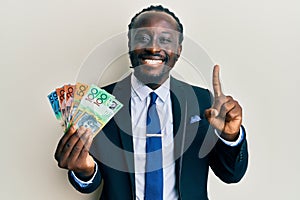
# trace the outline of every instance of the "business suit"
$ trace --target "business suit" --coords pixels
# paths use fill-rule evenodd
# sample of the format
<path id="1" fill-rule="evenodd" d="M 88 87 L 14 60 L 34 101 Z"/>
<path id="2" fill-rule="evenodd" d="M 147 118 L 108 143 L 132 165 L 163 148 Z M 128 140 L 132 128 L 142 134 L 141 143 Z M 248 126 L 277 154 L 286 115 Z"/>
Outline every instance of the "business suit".
<path id="1" fill-rule="evenodd" d="M 210 127 L 208 122 L 203 116 L 206 109 L 211 107 L 211 96 L 208 90 L 191 86 L 175 79 L 171 77 L 170 85 L 174 127 L 174 153 L 176 160 L 175 170 L 176 172 L 176 186 L 180 199 L 207 199 L 207 179 L 209 166 L 213 169 L 214 173 L 222 180 L 227 183 L 238 182 L 243 176 L 246 170 L 248 161 L 247 144 L 245 137 L 238 146 L 230 147 L 220 141 L 215 142 L 217 138 Z M 99 186 L 102 177 L 104 184 L 101 199 L 111 199 L 115 200 L 122 199 L 135 199 L 134 159 L 133 154 L 132 130 L 131 126 L 130 109 L 130 96 L 131 92 L 130 81 L 128 77 L 117 83 L 103 88 L 117 97 L 124 105 L 122 109 L 104 128 L 94 139 L 90 152 L 97 161 L 100 173 L 97 174 L 93 183 L 86 188 L 82 188 L 69 176 L 70 181 L 75 188 L 80 191 L 86 193 L 91 192 Z M 204 145 L 208 145 L 205 149 L 211 150 L 206 156 L 205 152 L 199 159 L 199 151 Z M 202 120 L 191 121 L 191 116 L 200 116 Z"/>

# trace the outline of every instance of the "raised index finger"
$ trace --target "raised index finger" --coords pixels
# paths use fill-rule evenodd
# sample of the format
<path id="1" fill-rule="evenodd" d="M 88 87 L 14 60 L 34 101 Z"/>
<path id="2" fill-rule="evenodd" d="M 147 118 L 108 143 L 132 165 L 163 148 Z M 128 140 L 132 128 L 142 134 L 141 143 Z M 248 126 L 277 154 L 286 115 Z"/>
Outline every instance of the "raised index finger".
<path id="1" fill-rule="evenodd" d="M 219 65 L 215 65 L 213 71 L 213 78 L 212 83 L 213 81 L 213 88 L 215 97 L 221 97 L 219 96 L 223 95 L 221 88 L 221 85 L 219 75 L 220 68 Z"/>

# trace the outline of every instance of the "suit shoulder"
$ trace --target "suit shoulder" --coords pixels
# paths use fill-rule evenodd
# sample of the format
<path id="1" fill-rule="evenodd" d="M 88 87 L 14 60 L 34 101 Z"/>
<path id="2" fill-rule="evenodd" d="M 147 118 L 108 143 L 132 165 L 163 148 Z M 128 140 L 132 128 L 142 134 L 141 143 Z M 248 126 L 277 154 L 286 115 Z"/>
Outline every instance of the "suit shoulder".
<path id="1" fill-rule="evenodd" d="M 125 88 L 130 86 L 130 76 L 129 76 L 125 77 L 125 78 L 121 80 L 110 84 L 102 87 L 102 89 L 103 89 L 112 94 L 115 88 Z"/>
<path id="2" fill-rule="evenodd" d="M 184 82 L 180 80 L 178 80 L 172 77 L 171 80 L 171 88 L 173 89 L 177 88 L 184 92 L 186 97 L 191 102 L 197 101 L 202 109 L 205 109 L 210 107 L 212 102 L 212 96 L 209 90 L 205 88 L 193 85 L 186 82 Z"/>
<path id="3" fill-rule="evenodd" d="M 108 92 L 111 93 L 112 93 L 112 92 L 114 89 L 117 83 L 116 82 L 111 84 L 101 87 L 103 88 L 101 89 L 103 89 Z"/>
<path id="4" fill-rule="evenodd" d="M 178 84 L 183 86 L 184 87 L 192 87 L 192 88 L 197 96 L 199 95 L 203 97 L 206 96 L 210 98 L 211 96 L 211 92 L 206 88 L 205 88 L 198 86 L 193 85 L 186 82 L 184 82 L 180 80 L 173 78 L 175 82 L 178 82 Z"/>

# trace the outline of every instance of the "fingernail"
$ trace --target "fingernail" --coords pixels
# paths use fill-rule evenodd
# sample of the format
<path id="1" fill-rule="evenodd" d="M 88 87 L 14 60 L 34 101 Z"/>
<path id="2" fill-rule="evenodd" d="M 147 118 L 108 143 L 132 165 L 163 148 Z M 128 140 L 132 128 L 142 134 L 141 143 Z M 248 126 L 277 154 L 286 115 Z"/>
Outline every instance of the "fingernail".
<path id="1" fill-rule="evenodd" d="M 90 128 L 87 128 L 86 131 L 90 134 L 92 132 Z"/>
<path id="2" fill-rule="evenodd" d="M 74 129 L 78 129 L 79 128 L 77 124 L 75 124 L 73 125 Z"/>
<path id="3" fill-rule="evenodd" d="M 76 130 L 76 128 L 74 124 L 73 126 L 72 124 L 71 129 L 72 132 Z"/>
<path id="4" fill-rule="evenodd" d="M 86 127 L 82 126 L 80 126 L 79 129 L 81 132 L 85 132 L 86 131 Z"/>
<path id="5" fill-rule="evenodd" d="M 218 111 L 216 109 L 212 109 L 211 114 L 213 117 L 219 116 L 217 115 L 219 114 Z"/>

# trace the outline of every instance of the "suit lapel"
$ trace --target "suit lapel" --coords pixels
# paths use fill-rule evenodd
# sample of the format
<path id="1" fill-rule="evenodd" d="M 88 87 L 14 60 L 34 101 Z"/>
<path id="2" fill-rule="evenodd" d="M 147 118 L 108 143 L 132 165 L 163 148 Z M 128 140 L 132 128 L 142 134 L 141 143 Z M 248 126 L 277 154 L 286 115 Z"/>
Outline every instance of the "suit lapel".
<path id="1" fill-rule="evenodd" d="M 171 92 L 172 109 L 173 117 L 173 123 L 174 145 L 174 156 L 176 160 L 175 164 L 176 178 L 176 185 L 179 192 L 179 196 L 181 196 L 181 189 L 180 182 L 182 173 L 183 165 L 184 152 L 189 148 L 193 141 L 197 133 L 197 129 L 199 122 L 195 122 L 191 127 L 190 121 L 190 117 L 200 114 L 197 96 L 192 86 L 177 80 L 173 78 L 171 78 L 170 86 Z"/>
<path id="2" fill-rule="evenodd" d="M 187 103 L 184 90 L 182 83 L 173 78 L 171 78 L 170 87 L 172 107 L 173 119 L 173 124 L 174 146 L 174 156 L 176 160 L 175 162 L 176 182 L 176 186 L 178 190 L 180 196 L 180 181 L 182 165 L 182 156 L 184 147 L 185 129 L 186 128 L 185 124 L 187 113 Z"/>
<path id="3" fill-rule="evenodd" d="M 179 82 L 172 78 L 171 77 L 170 88 L 171 100 L 172 104 L 173 124 L 173 135 L 175 139 L 174 143 L 175 143 L 174 147 L 175 155 L 179 155 L 181 151 L 181 140 L 183 135 L 182 132 L 182 123 L 183 117 L 185 113 L 184 107 L 185 101 L 184 90 L 183 92 L 182 86 Z"/>
<path id="4" fill-rule="evenodd" d="M 132 127 L 130 111 L 131 88 L 131 82 L 130 75 L 123 80 L 117 83 L 112 93 L 119 101 L 123 103 L 123 107 L 119 112 L 114 118 L 115 121 L 118 127 L 120 138 L 121 143 L 121 147 L 123 150 L 129 176 L 132 187 L 131 187 L 133 191 L 132 192 L 133 196 L 135 196 L 135 188 L 134 165 L 133 143 L 132 132 Z"/>

